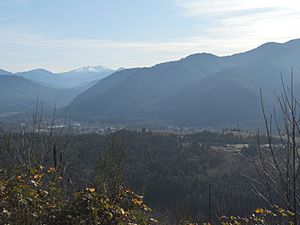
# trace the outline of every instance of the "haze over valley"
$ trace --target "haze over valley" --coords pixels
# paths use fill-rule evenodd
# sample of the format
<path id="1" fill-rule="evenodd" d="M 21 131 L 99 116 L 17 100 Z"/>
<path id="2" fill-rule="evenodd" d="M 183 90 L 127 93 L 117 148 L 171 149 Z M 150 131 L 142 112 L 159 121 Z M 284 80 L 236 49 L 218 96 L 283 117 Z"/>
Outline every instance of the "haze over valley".
<path id="1" fill-rule="evenodd" d="M 154 0 L 148 1 L 134 0 L 110 1 L 88 0 L 0 0 L 0 225 L 298 225 L 300 220 L 300 28 L 300 0 L 295 0 Z"/>
<path id="2" fill-rule="evenodd" d="M 263 93 L 266 106 L 270 107 L 274 105 L 275 93 L 279 93 L 282 85 L 281 74 L 285 83 L 290 79 L 291 69 L 295 67 L 294 78 L 295 87 L 300 85 L 298 71 L 300 63 L 300 40 L 296 39 L 283 43 L 266 43 L 254 49 L 242 53 L 221 57 L 208 53 L 199 53 L 191 55 L 176 61 L 165 62 L 149 67 L 122 69 L 116 71 L 102 66 L 93 67 L 89 66 L 62 73 L 53 73 L 44 69 L 37 69 L 29 71 L 14 73 L 1 70 L 0 75 L 2 113 L 17 112 L 30 112 L 35 106 L 37 99 L 42 102 L 50 109 L 56 106 L 64 117 L 77 121 L 91 121 L 96 120 L 116 124 L 133 124 L 143 121 L 151 124 L 151 121 L 190 127 L 231 127 L 239 124 L 244 127 L 252 128 L 260 125 L 262 118 L 260 96 L 260 88 Z M 295 88 L 297 95 L 299 89 Z"/>

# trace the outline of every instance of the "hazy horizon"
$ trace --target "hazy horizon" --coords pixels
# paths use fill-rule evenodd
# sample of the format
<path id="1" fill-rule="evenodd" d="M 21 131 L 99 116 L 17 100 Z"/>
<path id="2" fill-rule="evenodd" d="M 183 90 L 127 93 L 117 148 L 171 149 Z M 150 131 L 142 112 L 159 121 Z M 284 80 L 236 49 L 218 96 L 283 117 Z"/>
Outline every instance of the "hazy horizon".
<path id="1" fill-rule="evenodd" d="M 116 70 L 121 69 L 138 68 L 151 67 L 157 65 L 161 63 L 176 61 L 194 54 L 197 54 L 206 53 L 215 55 L 219 57 L 224 57 L 242 53 L 253 50 L 254 49 L 259 47 L 264 44 L 271 43 L 273 42 L 265 42 L 264 42 L 250 49 L 241 50 L 240 52 L 234 52 L 227 54 L 221 55 L 215 54 L 211 52 L 198 52 L 190 53 L 189 55 L 185 55 L 181 57 L 173 59 L 167 59 L 164 61 L 157 62 L 153 64 L 147 65 L 139 65 L 131 67 L 122 67 L 124 66 L 116 67 L 109 67 L 105 65 L 101 64 L 89 65 L 83 65 L 63 70 L 53 70 L 46 67 L 40 67 L 40 66 L 24 69 L 26 70 L 11 70 L 4 68 L 0 68 L 9 72 L 17 73 L 20 72 L 26 72 L 34 70 L 42 69 L 55 73 L 61 73 L 73 71 L 79 69 L 86 67 L 95 67 L 102 66 L 109 69 Z M 279 42 L 275 42 L 273 43 L 278 43 L 283 44 L 290 41 L 296 40 L 298 39 L 292 39 L 287 41 Z"/>
<path id="2" fill-rule="evenodd" d="M 206 52 L 222 56 L 250 50 L 266 42 L 284 42 L 300 37 L 300 31 L 292 25 L 300 22 L 300 3 L 295 0 L 290 0 L 283 2 L 276 2 L 268 0 L 261 2 L 257 0 L 245 3 L 241 0 L 210 1 L 182 0 L 156 0 L 149 2 L 143 2 L 135 0 L 123 1 L 110 1 L 106 2 L 93 0 L 87 1 L 68 1 L 4 0 L 0 2 L 0 51 L 1 68 L 14 72 L 42 68 L 55 72 L 68 71 L 79 67 L 91 65 L 103 65 L 113 69 L 121 67 L 139 67 L 150 66 L 161 62 L 179 59 L 194 53 Z"/>

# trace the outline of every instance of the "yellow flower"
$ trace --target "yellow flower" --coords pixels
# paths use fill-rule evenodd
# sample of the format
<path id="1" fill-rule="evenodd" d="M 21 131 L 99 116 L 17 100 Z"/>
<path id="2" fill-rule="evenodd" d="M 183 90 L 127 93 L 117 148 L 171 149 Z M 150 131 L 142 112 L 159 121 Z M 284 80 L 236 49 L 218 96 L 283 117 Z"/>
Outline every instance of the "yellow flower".
<path id="1" fill-rule="evenodd" d="M 47 172 L 50 174 L 52 174 L 56 172 L 56 168 L 52 167 L 49 167 Z"/>
<path id="2" fill-rule="evenodd" d="M 139 206 L 143 204 L 143 200 L 138 198 L 133 198 L 132 201 L 135 205 L 139 205 Z"/>
<path id="3" fill-rule="evenodd" d="M 41 179 L 43 175 L 41 174 L 36 174 L 35 176 L 34 174 L 34 179 Z"/>
<path id="4" fill-rule="evenodd" d="M 120 211 L 122 215 L 125 215 L 126 213 L 124 209 L 122 208 L 120 208 Z"/>
<path id="5" fill-rule="evenodd" d="M 86 188 L 85 190 L 88 192 L 93 193 L 97 190 L 94 188 Z"/>
<path id="6" fill-rule="evenodd" d="M 266 211 L 265 210 L 261 208 L 257 208 L 255 211 L 256 214 L 262 214 Z"/>

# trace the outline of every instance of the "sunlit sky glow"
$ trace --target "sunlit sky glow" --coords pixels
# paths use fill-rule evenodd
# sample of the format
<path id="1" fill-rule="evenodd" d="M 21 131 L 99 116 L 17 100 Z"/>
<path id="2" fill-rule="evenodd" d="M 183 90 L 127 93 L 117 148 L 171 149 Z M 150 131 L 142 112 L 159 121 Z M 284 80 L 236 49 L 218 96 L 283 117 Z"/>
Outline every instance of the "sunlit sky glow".
<path id="1" fill-rule="evenodd" d="M 104 65 L 112 68 L 125 67 L 149 66 L 157 63 L 181 58 L 193 53 L 208 52 L 220 55 L 227 55 L 253 48 L 263 43 L 272 41 L 283 42 L 300 37 L 300 0 L 294 0 L 154 0 L 148 1 L 132 0 L 0 0 L 0 68 L 15 72 L 37 68 L 45 68 L 55 72 L 64 71 L 87 65 Z"/>

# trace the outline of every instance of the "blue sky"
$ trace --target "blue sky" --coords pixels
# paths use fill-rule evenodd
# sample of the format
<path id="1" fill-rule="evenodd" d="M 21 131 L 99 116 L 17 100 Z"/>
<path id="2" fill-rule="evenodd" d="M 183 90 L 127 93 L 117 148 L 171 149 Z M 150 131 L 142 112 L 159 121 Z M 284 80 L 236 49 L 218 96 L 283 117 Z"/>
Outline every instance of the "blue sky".
<path id="1" fill-rule="evenodd" d="M 0 0 L 0 68 L 12 71 L 19 71 L 42 67 L 56 72 L 69 70 L 86 65 L 104 65 L 112 68 L 125 67 L 148 66 L 164 61 L 178 59 L 197 52 L 209 52 L 219 55 L 226 55 L 247 50 L 269 41 L 283 42 L 295 38 L 300 38 L 300 0 L 294 0 L 276 1 L 272 0 L 155 0 L 148 1 L 136 0 Z"/>

